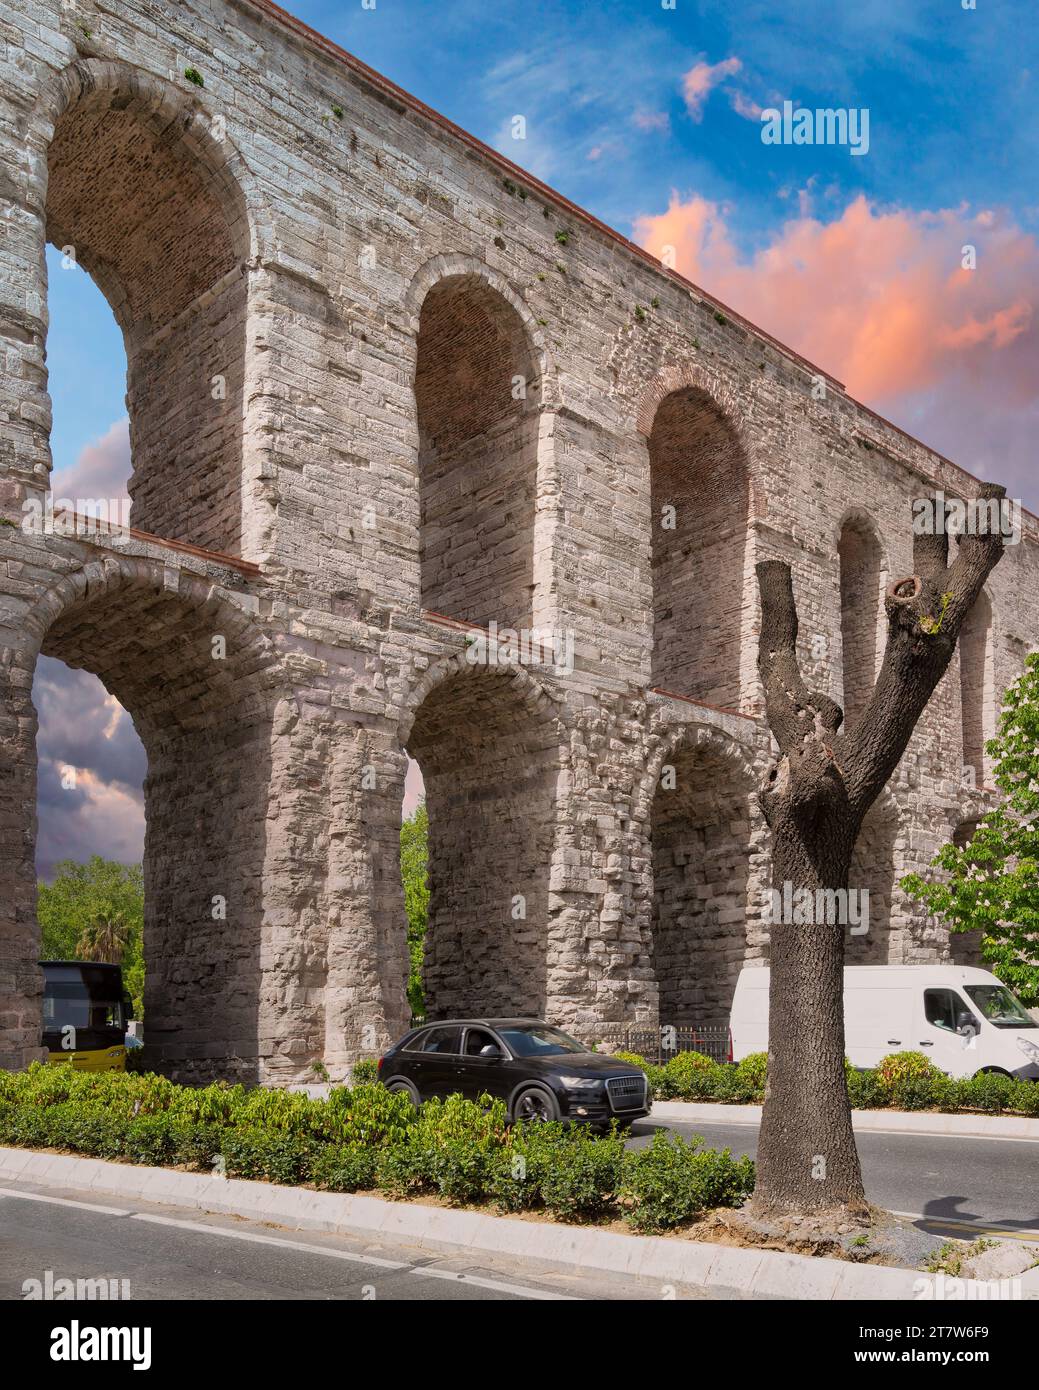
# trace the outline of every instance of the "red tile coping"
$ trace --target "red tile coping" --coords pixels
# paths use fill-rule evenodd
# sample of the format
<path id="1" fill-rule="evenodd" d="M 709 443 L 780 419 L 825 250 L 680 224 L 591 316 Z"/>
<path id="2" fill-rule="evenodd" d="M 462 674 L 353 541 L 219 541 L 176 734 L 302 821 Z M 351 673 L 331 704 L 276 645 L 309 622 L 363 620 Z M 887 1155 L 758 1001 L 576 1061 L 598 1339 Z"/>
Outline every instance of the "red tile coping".
<path id="1" fill-rule="evenodd" d="M 130 538 L 186 554 L 236 570 L 251 577 L 261 575 L 261 568 L 256 564 L 234 556 L 201 547 L 188 542 L 169 539 L 134 528 L 122 528 L 91 516 L 63 510 L 55 514 L 76 523 L 76 531 L 69 539 L 102 538 L 109 533 L 124 531 Z"/>

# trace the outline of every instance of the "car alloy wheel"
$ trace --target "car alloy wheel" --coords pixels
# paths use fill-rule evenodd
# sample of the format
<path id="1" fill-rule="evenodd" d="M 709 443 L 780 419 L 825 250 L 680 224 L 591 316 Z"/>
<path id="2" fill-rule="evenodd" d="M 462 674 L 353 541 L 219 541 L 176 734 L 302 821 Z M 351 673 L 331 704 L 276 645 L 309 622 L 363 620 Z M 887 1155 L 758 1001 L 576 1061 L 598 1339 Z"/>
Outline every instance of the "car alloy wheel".
<path id="1" fill-rule="evenodd" d="M 404 1080 L 391 1080 L 387 1085 L 386 1089 L 392 1094 L 402 1093 L 406 1095 L 416 1109 L 421 1103 L 420 1097 L 418 1093 L 411 1083 Z"/>
<path id="2" fill-rule="evenodd" d="M 555 1118 L 554 1107 L 550 1097 L 544 1092 L 536 1089 L 532 1089 L 522 1094 L 516 1103 L 515 1110 L 515 1118 L 520 1121 L 535 1122 L 550 1122 Z"/>

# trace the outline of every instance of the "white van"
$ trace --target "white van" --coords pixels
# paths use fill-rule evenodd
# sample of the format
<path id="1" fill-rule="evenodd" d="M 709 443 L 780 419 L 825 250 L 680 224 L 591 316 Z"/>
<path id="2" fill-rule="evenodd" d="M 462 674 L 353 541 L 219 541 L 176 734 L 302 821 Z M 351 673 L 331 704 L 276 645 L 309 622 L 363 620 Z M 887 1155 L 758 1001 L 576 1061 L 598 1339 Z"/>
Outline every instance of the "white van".
<path id="1" fill-rule="evenodd" d="M 874 1067 L 884 1056 L 897 1051 L 921 1051 L 951 1077 L 970 1077 L 984 1071 L 997 1071 L 1019 1078 L 1039 1080 L 1039 1026 L 1006 986 L 987 970 L 949 965 L 923 966 L 886 966 L 845 967 L 844 990 L 846 1053 L 854 1067 Z M 732 1005 L 730 1031 L 734 1061 L 767 1049 L 769 968 L 745 967 L 740 973 Z"/>

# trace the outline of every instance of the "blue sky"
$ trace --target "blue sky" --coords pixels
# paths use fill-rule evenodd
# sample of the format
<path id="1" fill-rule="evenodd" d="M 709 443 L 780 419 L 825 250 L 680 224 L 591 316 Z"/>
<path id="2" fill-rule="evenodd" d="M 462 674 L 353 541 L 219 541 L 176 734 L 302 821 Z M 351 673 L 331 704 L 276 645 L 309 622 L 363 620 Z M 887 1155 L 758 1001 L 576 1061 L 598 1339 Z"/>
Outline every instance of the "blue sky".
<path id="1" fill-rule="evenodd" d="M 678 269 L 848 383 L 851 392 L 979 475 L 998 477 L 1039 512 L 1033 442 L 1039 437 L 1039 190 L 1037 186 L 1039 31 L 1033 5 L 947 0 L 770 3 L 631 0 L 627 3 L 486 4 L 486 0 L 377 0 L 375 10 L 322 0 L 293 0 L 293 13 L 607 222 L 656 251 L 664 239 L 679 248 Z M 98 292 L 81 271 L 62 270 L 58 254 L 49 251 L 51 328 L 48 339 L 56 491 L 65 495 L 112 495 L 128 472 L 121 335 Z M 105 729 L 91 793 L 107 813 L 90 816 L 52 795 L 41 818 L 40 861 L 45 870 L 88 822 L 98 824 L 98 851 L 123 857 L 133 837 L 125 804 L 129 735 L 85 676 L 69 676 L 64 707 L 61 670 L 50 662 L 46 690 L 39 684 L 41 766 L 61 752 L 74 700 L 87 726 Z M 757 110 L 788 100 L 807 106 L 869 108 L 870 146 L 862 158 L 839 146 L 765 147 Z M 962 242 L 978 245 L 978 268 L 968 280 L 956 275 Z M 523 115 L 527 139 L 512 139 L 511 120 Z"/>

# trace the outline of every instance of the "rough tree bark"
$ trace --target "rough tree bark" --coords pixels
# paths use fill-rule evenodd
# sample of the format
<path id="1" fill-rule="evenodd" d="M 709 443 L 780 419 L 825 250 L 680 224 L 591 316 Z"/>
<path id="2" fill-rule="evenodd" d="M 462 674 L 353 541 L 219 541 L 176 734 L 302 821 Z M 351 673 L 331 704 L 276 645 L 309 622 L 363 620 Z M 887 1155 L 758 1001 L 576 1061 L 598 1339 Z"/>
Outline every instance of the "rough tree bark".
<path id="1" fill-rule="evenodd" d="M 798 622 L 789 565 L 775 560 L 757 564 L 762 613 L 759 658 L 768 720 L 779 754 L 758 797 L 772 834 L 773 888 L 847 889 L 852 854 L 863 819 L 901 759 L 921 713 L 950 662 L 962 624 L 1004 549 L 1000 534 L 964 535 L 951 565 L 944 533 L 914 536 L 914 575 L 891 584 L 885 598 L 888 628 L 884 662 L 867 705 L 856 725 L 842 732 L 843 711 L 829 697 L 807 690 L 795 656 Z M 771 924 L 768 1073 L 758 1152 L 758 1179 L 752 1209 L 759 1217 L 808 1212 L 835 1225 L 865 1218 L 867 1210 L 844 1076 L 843 962 L 845 925 Z M 978 496 L 1001 499 L 1004 488 L 984 483 Z"/>

